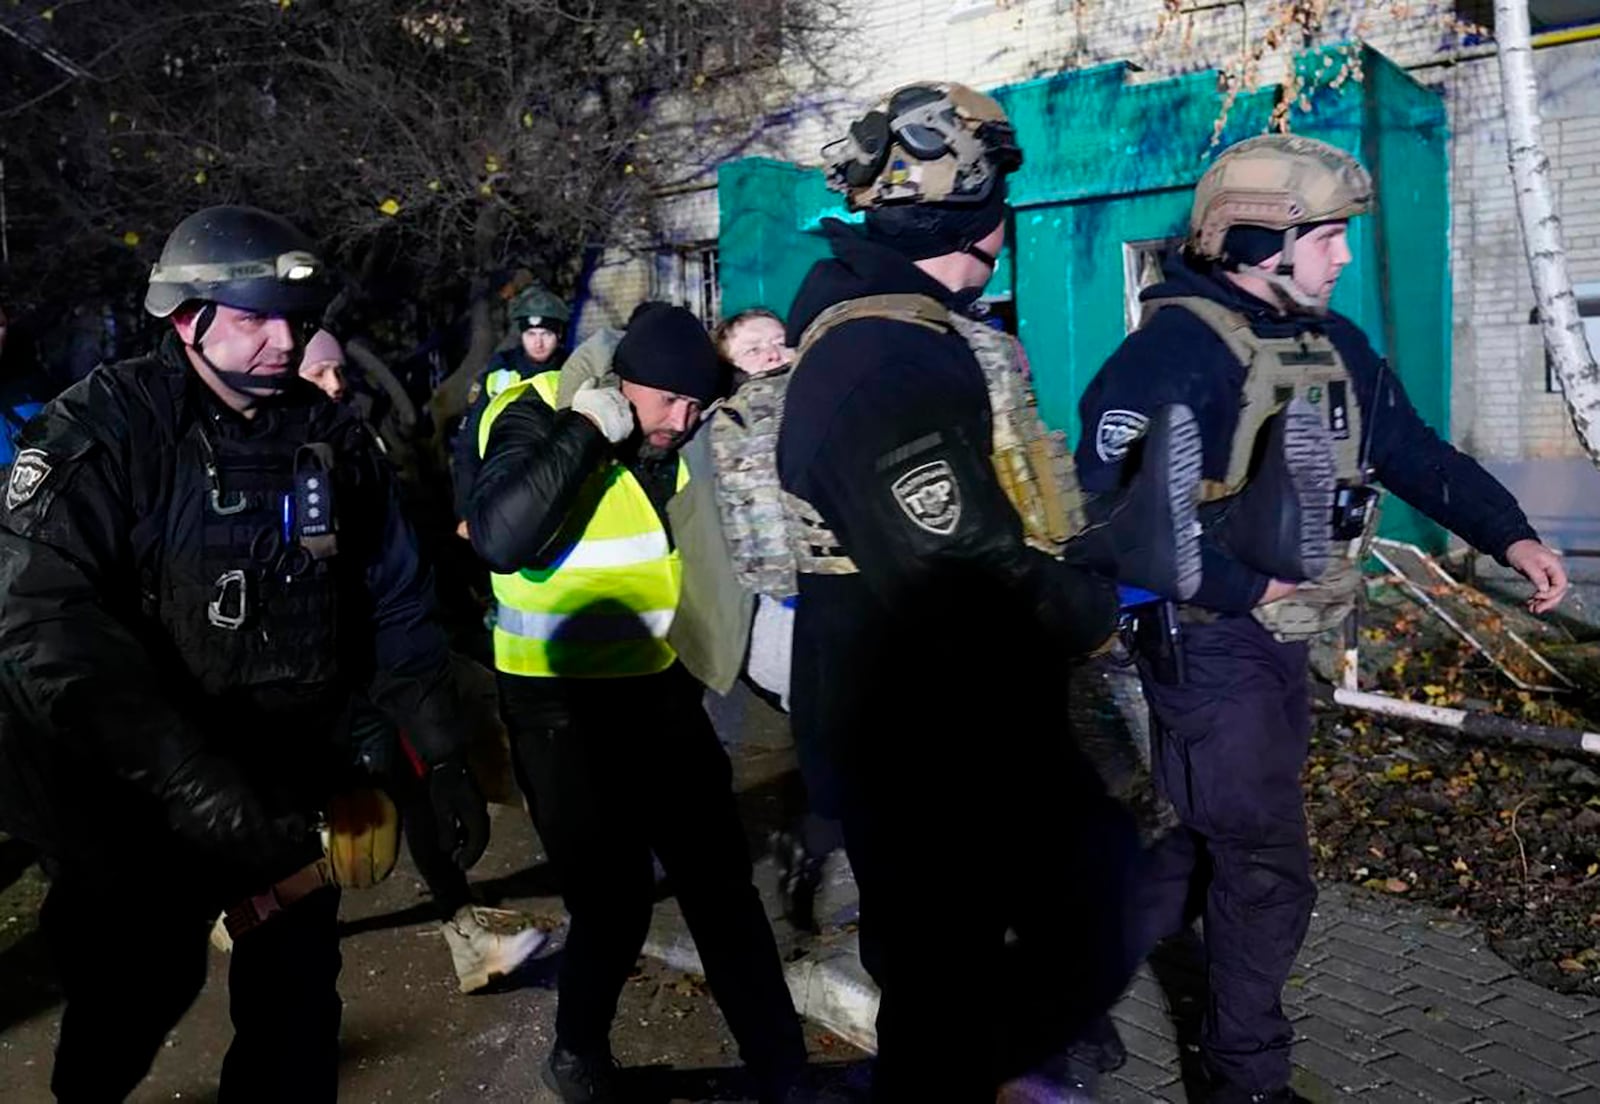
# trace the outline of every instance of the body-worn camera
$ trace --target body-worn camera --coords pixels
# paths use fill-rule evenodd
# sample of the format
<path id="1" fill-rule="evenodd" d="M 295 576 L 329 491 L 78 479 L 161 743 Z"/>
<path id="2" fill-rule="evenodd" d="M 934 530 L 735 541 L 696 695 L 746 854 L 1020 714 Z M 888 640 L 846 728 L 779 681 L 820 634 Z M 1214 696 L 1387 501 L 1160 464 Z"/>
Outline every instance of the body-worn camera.
<path id="1" fill-rule="evenodd" d="M 1340 484 L 1335 490 L 1332 518 L 1332 538 L 1338 541 L 1353 541 L 1362 538 L 1378 498 L 1378 492 L 1372 486 Z"/>

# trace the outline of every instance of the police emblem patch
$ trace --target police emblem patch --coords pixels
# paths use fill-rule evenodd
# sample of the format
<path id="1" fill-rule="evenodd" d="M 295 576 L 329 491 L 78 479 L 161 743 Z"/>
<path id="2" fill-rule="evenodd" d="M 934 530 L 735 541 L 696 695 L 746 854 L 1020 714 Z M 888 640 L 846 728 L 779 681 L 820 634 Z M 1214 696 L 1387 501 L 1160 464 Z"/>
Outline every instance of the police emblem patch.
<path id="1" fill-rule="evenodd" d="M 1102 461 L 1108 463 L 1117 463 L 1126 457 L 1133 442 L 1143 434 L 1149 422 L 1148 416 L 1133 411 L 1111 408 L 1103 413 L 1096 427 L 1095 440 L 1097 454 Z"/>
<path id="2" fill-rule="evenodd" d="M 52 470 L 46 453 L 38 449 L 30 448 L 19 451 L 12 467 L 6 490 L 6 507 L 13 511 L 31 500 Z"/>
<path id="3" fill-rule="evenodd" d="M 482 383 L 476 380 L 471 386 L 468 393 L 466 402 L 468 406 L 475 405 L 482 393 Z"/>
<path id="4" fill-rule="evenodd" d="M 921 465 L 907 472 L 894 482 L 891 489 L 896 501 L 914 524 L 941 537 L 953 533 L 959 521 L 961 510 L 959 487 L 950 464 L 942 460 Z"/>

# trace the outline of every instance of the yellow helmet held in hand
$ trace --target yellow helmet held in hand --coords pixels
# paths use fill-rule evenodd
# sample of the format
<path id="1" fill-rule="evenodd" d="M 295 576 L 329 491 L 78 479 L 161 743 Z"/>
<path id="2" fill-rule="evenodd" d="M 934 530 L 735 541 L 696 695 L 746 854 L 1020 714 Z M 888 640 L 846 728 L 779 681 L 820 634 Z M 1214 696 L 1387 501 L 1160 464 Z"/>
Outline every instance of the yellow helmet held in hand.
<path id="1" fill-rule="evenodd" d="M 397 861 L 400 823 L 397 809 L 386 793 L 375 789 L 362 789 L 339 795 L 331 800 L 322 834 L 322 842 L 335 881 L 341 886 L 349 888 L 368 888 L 381 882 L 391 873 Z"/>

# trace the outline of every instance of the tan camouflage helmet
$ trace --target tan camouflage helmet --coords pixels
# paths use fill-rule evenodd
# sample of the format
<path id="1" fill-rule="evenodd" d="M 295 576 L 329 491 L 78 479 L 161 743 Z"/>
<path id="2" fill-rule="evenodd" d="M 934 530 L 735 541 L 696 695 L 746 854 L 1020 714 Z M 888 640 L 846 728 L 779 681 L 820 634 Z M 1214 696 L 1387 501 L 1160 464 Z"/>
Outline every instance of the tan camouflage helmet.
<path id="1" fill-rule="evenodd" d="M 1013 126 L 996 100 L 957 82 L 919 82 L 898 88 L 850 126 L 848 135 L 823 147 L 829 188 L 844 194 L 852 211 L 908 203 L 977 204 L 987 200 L 999 180 L 1023 164 Z"/>
<path id="2" fill-rule="evenodd" d="M 1234 225 L 1248 225 L 1286 231 L 1296 226 L 1347 219 L 1369 211 L 1373 196 L 1373 179 L 1354 157 L 1322 141 L 1292 134 L 1271 134 L 1248 139 L 1224 150 L 1203 175 L 1196 187 L 1191 214 L 1189 249 L 1201 258 L 1222 259 L 1225 234 Z"/>

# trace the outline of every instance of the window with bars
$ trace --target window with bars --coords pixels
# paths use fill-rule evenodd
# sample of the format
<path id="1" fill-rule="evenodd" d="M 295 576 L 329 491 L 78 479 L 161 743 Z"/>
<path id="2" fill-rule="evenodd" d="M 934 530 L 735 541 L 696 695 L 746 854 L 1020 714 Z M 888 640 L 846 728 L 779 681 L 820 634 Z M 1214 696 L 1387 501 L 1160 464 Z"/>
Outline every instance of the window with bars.
<path id="1" fill-rule="evenodd" d="M 678 20 L 668 30 L 661 50 L 667 62 L 676 72 L 702 75 L 709 78 L 721 78 L 777 64 L 781 58 L 784 20 L 783 0 L 745 0 L 736 11 L 721 7 L 705 7 L 705 20 L 696 26 Z"/>
<path id="2" fill-rule="evenodd" d="M 703 242 L 685 246 L 666 247 L 657 251 L 652 272 L 651 298 L 686 307 L 710 327 L 720 318 L 720 292 L 718 248 L 714 242 Z"/>

